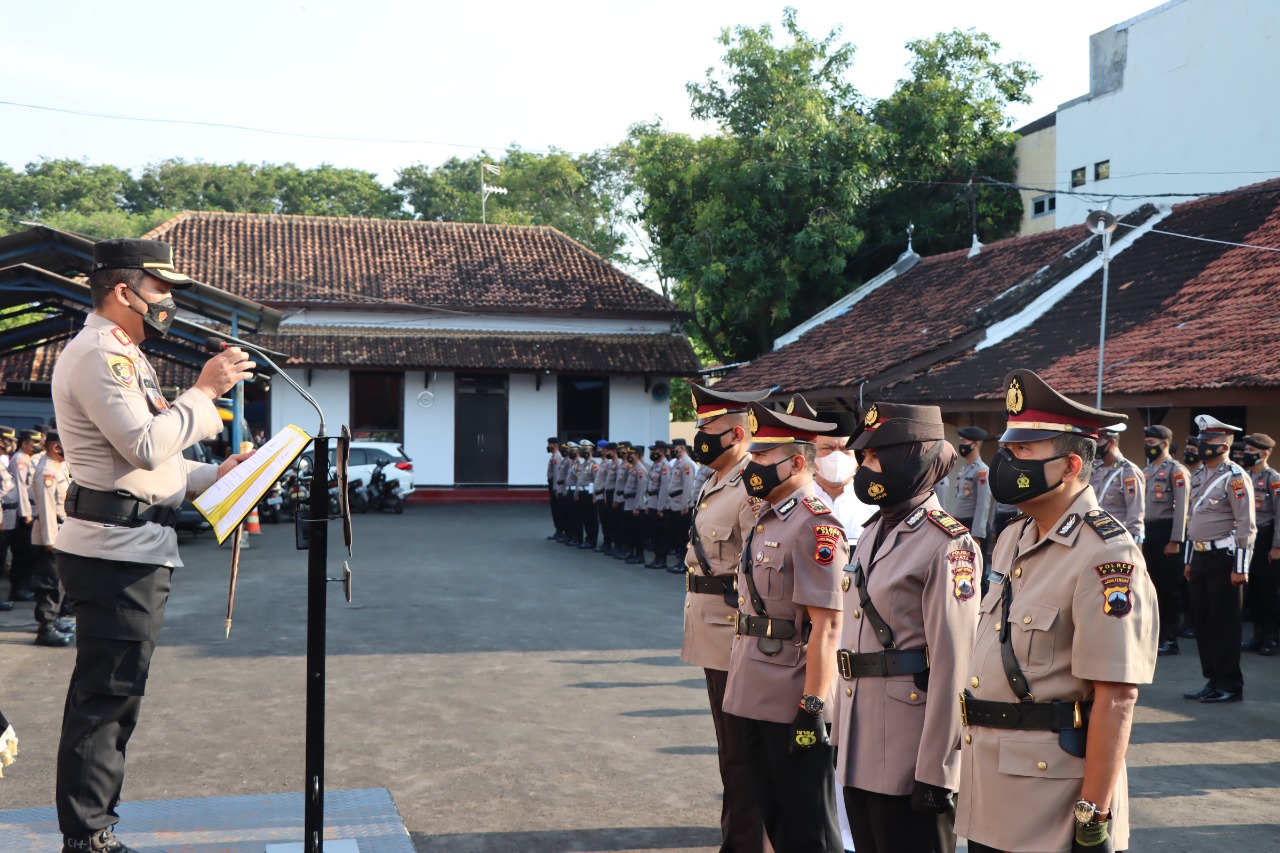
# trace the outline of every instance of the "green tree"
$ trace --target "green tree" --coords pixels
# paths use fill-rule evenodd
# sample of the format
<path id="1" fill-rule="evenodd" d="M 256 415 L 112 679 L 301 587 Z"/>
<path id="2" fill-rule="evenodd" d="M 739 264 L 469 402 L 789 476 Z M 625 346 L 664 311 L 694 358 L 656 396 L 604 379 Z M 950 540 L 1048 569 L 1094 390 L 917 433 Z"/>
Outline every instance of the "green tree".
<path id="1" fill-rule="evenodd" d="M 484 220 L 492 224 L 542 225 L 554 227 L 610 260 L 620 257 L 625 237 L 614 227 L 611 201 L 602 195 L 607 178 L 601 154 L 575 156 L 554 149 L 543 155 L 512 146 L 500 159 L 483 152 L 467 159 L 453 158 L 435 168 L 416 163 L 400 171 L 395 186 L 416 218 L 452 222 L 481 222 L 481 170 L 484 163 L 498 167 L 498 174 L 485 173 L 485 184 L 505 188 L 508 193 L 491 195 L 485 205 Z"/>
<path id="2" fill-rule="evenodd" d="M 1026 62 L 997 62 L 1000 45 L 985 34 L 957 29 L 907 43 L 912 56 L 907 79 L 900 80 L 893 94 L 873 107 L 872 118 L 885 134 L 885 153 L 876 190 L 858 220 L 868 236 L 868 247 L 849 271 L 858 279 L 871 278 L 890 265 L 905 246 L 905 227 L 915 224 L 914 245 L 919 254 L 934 254 L 969 246 L 975 232 L 985 243 L 1015 234 L 1023 209 L 1017 191 L 989 185 L 987 178 L 1013 182 L 1016 170 L 1014 144 L 1018 136 L 1010 130 L 1009 105 L 1030 102 L 1028 90 L 1040 77 Z"/>
<path id="3" fill-rule="evenodd" d="M 846 289 L 845 268 L 863 240 L 856 213 L 869 184 L 869 166 L 876 158 L 879 132 L 866 118 L 864 101 L 846 78 L 853 61 L 853 45 L 838 42 L 838 29 L 818 41 L 799 29 L 794 9 L 787 9 L 782 20 L 788 43 L 776 44 L 770 27 L 725 29 L 719 38 L 725 49 L 722 75 L 710 69 L 704 82 L 688 86 L 694 118 L 716 122 L 719 133 L 698 139 L 666 131 L 658 124 L 636 125 L 629 136 L 642 214 L 664 275 L 673 280 L 677 304 L 690 315 L 691 329 L 715 359 L 725 362 L 746 360 L 768 349 L 776 335 L 828 304 Z"/>

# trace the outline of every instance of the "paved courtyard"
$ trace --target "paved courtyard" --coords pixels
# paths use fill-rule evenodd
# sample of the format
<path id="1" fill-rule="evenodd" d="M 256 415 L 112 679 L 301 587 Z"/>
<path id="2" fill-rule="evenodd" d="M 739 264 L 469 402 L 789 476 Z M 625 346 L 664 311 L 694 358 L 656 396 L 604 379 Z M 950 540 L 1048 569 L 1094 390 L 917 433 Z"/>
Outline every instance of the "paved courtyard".
<path id="1" fill-rule="evenodd" d="M 680 578 L 546 542 L 546 509 L 538 507 L 416 507 L 398 515 L 356 517 L 355 602 L 346 606 L 336 585 L 330 589 L 327 789 L 389 788 L 418 851 L 704 851 L 716 848 L 719 807 L 714 740 L 701 671 L 678 663 L 683 585 Z M 291 528 L 266 525 L 243 556 L 232 638 L 222 639 L 230 548 L 219 549 L 209 535 L 182 538 L 186 567 L 178 572 L 138 731 L 131 742 L 125 798 L 132 801 L 300 791 L 302 785 L 305 630 L 305 554 L 293 550 Z M 1246 702 L 1214 708 L 1184 701 L 1180 692 L 1200 685 L 1193 643 L 1184 640 L 1182 656 L 1160 660 L 1156 684 L 1143 689 L 1129 762 L 1136 851 L 1280 850 L 1280 658 L 1245 657 Z M 20 730 L 23 757 L 0 781 L 0 809 L 52 806 L 56 738 L 73 651 L 34 647 L 30 609 L 0 615 L 0 706 Z M 331 551 L 331 575 L 341 572 L 341 543 Z"/>

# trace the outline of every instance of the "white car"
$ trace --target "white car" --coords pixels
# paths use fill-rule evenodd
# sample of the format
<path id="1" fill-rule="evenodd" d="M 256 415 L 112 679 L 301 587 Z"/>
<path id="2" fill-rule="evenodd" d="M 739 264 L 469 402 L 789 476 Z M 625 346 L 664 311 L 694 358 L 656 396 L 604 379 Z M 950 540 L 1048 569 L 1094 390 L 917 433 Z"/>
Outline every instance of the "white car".
<path id="1" fill-rule="evenodd" d="M 377 463 L 387 461 L 383 471 L 388 480 L 395 479 L 399 481 L 401 495 L 407 497 L 413 490 L 413 464 L 410 458 L 405 454 L 402 446 L 392 442 L 352 441 L 348 467 L 349 480 L 361 479 L 363 487 L 367 487 Z M 330 440 L 330 467 L 336 463 L 335 449 L 336 441 Z M 312 458 L 312 453 L 309 449 L 300 456 L 310 464 Z"/>

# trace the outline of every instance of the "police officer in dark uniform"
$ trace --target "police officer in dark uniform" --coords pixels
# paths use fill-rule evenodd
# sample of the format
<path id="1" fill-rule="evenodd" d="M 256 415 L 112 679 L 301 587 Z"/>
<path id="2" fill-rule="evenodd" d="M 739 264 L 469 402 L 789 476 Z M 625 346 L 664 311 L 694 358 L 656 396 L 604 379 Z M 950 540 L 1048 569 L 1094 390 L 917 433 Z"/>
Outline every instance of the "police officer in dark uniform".
<path id="1" fill-rule="evenodd" d="M 156 375 L 137 342 L 165 335 L 176 311 L 170 289 L 189 287 L 195 282 L 173 269 L 171 246 L 158 241 L 123 239 L 96 243 L 89 284 L 95 307 L 81 332 L 69 342 L 55 365 L 51 388 L 62 443 L 76 480 L 66 496 L 67 517 L 56 540 L 58 572 L 77 615 L 78 643 L 65 707 L 57 761 L 56 805 L 65 853 L 130 853 L 113 834 L 124 777 L 125 748 L 137 724 L 151 659 L 160 632 L 173 569 L 181 566 L 175 528 L 182 501 L 204 490 L 249 455 L 235 455 L 220 465 L 188 463 L 181 451 L 221 432 L 222 422 L 213 401 L 252 374 L 253 363 L 240 348 L 231 347 L 207 361 L 195 385 L 170 403 L 160 392 Z"/>

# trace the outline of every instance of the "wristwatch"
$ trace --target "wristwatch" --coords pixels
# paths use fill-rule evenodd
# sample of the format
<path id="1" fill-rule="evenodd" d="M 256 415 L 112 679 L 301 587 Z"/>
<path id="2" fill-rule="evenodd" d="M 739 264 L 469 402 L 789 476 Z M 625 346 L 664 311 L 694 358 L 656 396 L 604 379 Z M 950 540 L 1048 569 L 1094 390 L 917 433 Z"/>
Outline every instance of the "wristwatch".
<path id="1" fill-rule="evenodd" d="M 1111 820 L 1111 810 L 1102 811 L 1094 804 L 1082 799 L 1076 802 L 1074 806 L 1074 816 L 1077 823 L 1088 825 Z"/>
<path id="2" fill-rule="evenodd" d="M 822 715 L 825 703 L 822 699 L 814 695 L 804 694 L 801 699 L 800 705 L 806 712 L 815 717 Z"/>

